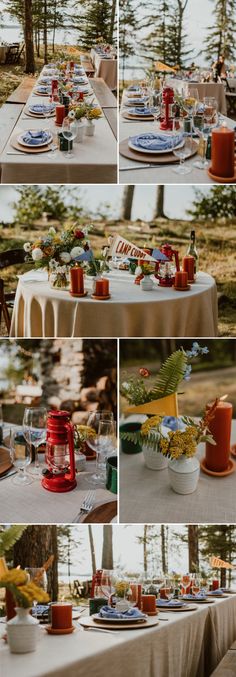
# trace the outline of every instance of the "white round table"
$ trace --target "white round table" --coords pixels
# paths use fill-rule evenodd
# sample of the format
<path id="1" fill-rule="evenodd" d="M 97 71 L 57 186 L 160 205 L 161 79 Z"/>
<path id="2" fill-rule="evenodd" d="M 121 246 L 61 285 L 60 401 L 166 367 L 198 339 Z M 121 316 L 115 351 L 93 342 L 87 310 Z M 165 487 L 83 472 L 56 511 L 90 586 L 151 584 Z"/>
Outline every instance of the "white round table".
<path id="1" fill-rule="evenodd" d="M 104 301 L 96 301 L 91 298 L 92 282 L 91 278 L 86 278 L 85 286 L 89 293 L 86 297 L 78 299 L 71 297 L 68 291 L 55 290 L 51 288 L 44 271 L 31 271 L 19 278 L 10 333 L 11 337 L 154 337 L 202 337 L 217 336 L 217 291 L 214 279 L 206 273 L 198 273 L 196 281 L 188 292 L 179 292 L 171 288 L 163 288 L 155 284 L 153 291 L 143 291 L 140 286 L 134 284 L 134 278 L 126 271 L 116 270 L 109 273 L 111 299 Z"/>

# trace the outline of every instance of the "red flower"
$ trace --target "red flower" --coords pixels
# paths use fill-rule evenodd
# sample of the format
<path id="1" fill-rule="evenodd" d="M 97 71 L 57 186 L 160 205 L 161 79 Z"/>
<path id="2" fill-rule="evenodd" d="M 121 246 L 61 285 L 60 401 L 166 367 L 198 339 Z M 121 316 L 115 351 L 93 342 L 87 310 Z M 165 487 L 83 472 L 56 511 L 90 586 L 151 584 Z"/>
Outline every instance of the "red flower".
<path id="1" fill-rule="evenodd" d="M 89 245 L 87 242 L 84 246 L 84 251 L 88 251 L 90 248 L 89 249 Z"/>
<path id="2" fill-rule="evenodd" d="M 139 372 L 141 376 L 146 378 L 150 376 L 151 372 L 146 368 L 141 368 L 140 367 Z"/>
<path id="3" fill-rule="evenodd" d="M 82 231 L 78 229 L 76 229 L 74 233 L 75 238 L 80 239 L 84 239 L 84 235 L 83 231 Z"/>

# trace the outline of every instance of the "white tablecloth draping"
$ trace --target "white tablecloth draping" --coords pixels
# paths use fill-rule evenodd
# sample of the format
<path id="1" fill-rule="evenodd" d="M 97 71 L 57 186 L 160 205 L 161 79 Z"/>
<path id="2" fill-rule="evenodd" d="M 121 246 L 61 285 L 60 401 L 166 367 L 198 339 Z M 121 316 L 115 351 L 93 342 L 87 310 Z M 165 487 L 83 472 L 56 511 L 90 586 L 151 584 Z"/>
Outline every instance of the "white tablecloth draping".
<path id="1" fill-rule="evenodd" d="M 107 83 L 108 87 L 112 90 L 117 90 L 117 59 L 111 58 L 110 59 L 106 58 L 102 58 L 100 54 L 96 52 L 96 50 L 92 48 L 91 51 L 91 59 L 93 64 L 95 68 L 95 73 L 96 77 L 101 77 Z"/>
<path id="2" fill-rule="evenodd" d="M 207 475 L 201 471 L 197 488 L 194 493 L 186 495 L 177 494 L 171 489 L 167 468 L 159 471 L 148 469 L 144 463 L 143 452 L 133 455 L 120 452 L 120 522 L 129 522 L 146 523 L 150 522 L 207 523 L 235 523 L 235 507 L 236 473 L 220 478 Z M 205 444 L 200 444 L 196 455 L 200 460 L 205 454 Z M 236 443 L 236 421 L 233 421 L 231 442 Z"/>
<path id="3" fill-rule="evenodd" d="M 119 159 L 119 184 L 154 184 L 158 183 L 171 184 L 209 184 L 214 183 L 208 174 L 207 169 L 202 170 L 194 167 L 193 164 L 197 159 L 197 155 L 185 161 L 186 165 L 193 167 L 189 174 L 177 174 L 172 170 L 176 165 L 164 164 L 151 168 L 145 167 L 145 163 L 139 162 L 138 153 L 136 161 L 127 158 L 120 154 Z M 120 131 L 119 138 L 121 142 L 131 136 L 137 135 L 142 133 L 159 131 L 159 123 L 153 122 L 134 121 L 125 119 L 122 114 L 124 111 L 123 106 L 124 98 L 123 96 L 121 108 L 119 129 Z M 228 127 L 234 129 L 235 127 L 235 121 L 222 116 L 222 121 L 226 122 Z M 135 169 L 139 165 L 139 169 Z"/>
<path id="4" fill-rule="evenodd" d="M 217 100 L 218 106 L 218 111 L 223 115 L 227 115 L 227 108 L 225 92 L 225 85 L 222 83 L 216 83 L 212 82 L 206 83 L 201 83 L 182 80 L 170 78 L 167 78 L 167 83 L 180 93 L 184 92 L 184 88 L 188 87 L 190 92 L 194 89 L 198 89 L 199 98 L 202 102 L 204 97 L 213 97 Z"/>
<path id="5" fill-rule="evenodd" d="M 74 143 L 73 150 L 74 157 L 67 159 L 63 153 L 57 150 L 55 154 L 23 154 L 14 149 L 11 144 L 11 138 L 15 137 L 23 131 L 28 129 L 35 130 L 50 128 L 56 133 L 62 129 L 54 124 L 54 119 L 46 120 L 27 117 L 25 113 L 29 104 L 49 103 L 49 98 L 38 96 L 32 92 L 7 144 L 0 158 L 2 172 L 1 183 L 18 184 L 19 180 L 23 183 L 97 183 L 116 183 L 117 177 L 117 147 L 115 138 L 107 120 L 103 114 L 100 119 L 95 121 L 95 133 L 94 137 L 84 136 L 83 143 Z M 89 83 L 92 87 L 92 79 Z"/>
<path id="6" fill-rule="evenodd" d="M 11 327 L 11 337 L 91 337 L 174 336 L 188 337 L 217 336 L 217 295 L 215 280 L 207 273 L 198 273 L 197 280 L 188 292 L 178 292 L 170 288 L 155 287 L 151 292 L 144 292 L 139 286 L 134 284 L 134 277 L 122 270 L 109 273 L 111 299 L 103 302 L 94 300 L 89 296 L 79 299 L 72 298 L 68 291 L 53 290 L 46 279 L 46 274 L 41 271 L 41 280 L 38 272 L 33 271 L 19 278 Z M 88 278 L 84 286 L 91 291 L 92 280 Z"/>
<path id="7" fill-rule="evenodd" d="M 233 642 L 236 637 L 236 599 L 233 594 L 226 599 L 216 599 L 213 604 L 199 606 L 196 610 L 183 613 L 168 612 L 160 614 L 160 618 L 164 618 L 165 622 L 160 621 L 158 626 L 149 629 L 122 631 L 110 634 L 82 631 L 77 627 L 72 635 L 50 637 L 42 627 L 40 641 L 36 652 L 27 654 L 11 654 L 6 644 L 2 641 L 0 647 L 0 657 L 3 674 L 9 677 L 22 677 L 79 677 L 103 677 L 112 670 L 113 677 L 144 677 L 205 677 L 209 677 Z"/>

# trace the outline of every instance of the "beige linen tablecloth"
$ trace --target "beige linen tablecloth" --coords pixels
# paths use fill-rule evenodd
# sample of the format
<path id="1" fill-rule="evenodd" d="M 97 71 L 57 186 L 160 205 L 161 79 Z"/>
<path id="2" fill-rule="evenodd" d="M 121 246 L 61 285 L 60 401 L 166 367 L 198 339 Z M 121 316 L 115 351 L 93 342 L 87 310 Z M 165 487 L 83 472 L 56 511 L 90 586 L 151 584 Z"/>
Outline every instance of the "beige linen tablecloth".
<path id="1" fill-rule="evenodd" d="M 12 147 L 11 140 L 25 130 L 35 130 L 51 128 L 56 133 L 61 129 L 55 125 L 53 118 L 46 120 L 27 117 L 25 111 L 29 104 L 38 104 L 48 102 L 49 98 L 36 95 L 32 92 L 8 142 L 0 158 L 2 172 L 1 179 L 2 183 L 16 184 L 21 183 L 97 183 L 116 183 L 117 177 L 117 157 L 116 140 L 107 120 L 103 115 L 100 120 L 95 121 L 95 133 L 94 137 L 84 136 L 83 143 L 74 143 L 73 152 L 75 156 L 69 159 L 58 149 L 55 154 L 50 153 L 30 154 L 23 154 Z"/>
<path id="2" fill-rule="evenodd" d="M 236 637 L 236 599 L 233 595 L 227 599 L 217 600 L 212 604 L 199 607 L 195 611 L 182 613 L 160 613 L 160 618 L 166 618 L 165 622 L 160 621 L 158 626 L 151 629 L 141 630 L 121 631 L 114 634 L 106 634 L 76 630 L 71 636 L 50 637 L 42 628 L 42 636 L 36 652 L 31 654 L 19 655 L 10 654 L 7 646 L 1 641 L 0 656 L 3 674 L 9 677 L 24 677 L 79 677 L 102 677 L 112 672 L 113 677 L 164 677 L 208 677 L 219 662 Z"/>
<path id="3" fill-rule="evenodd" d="M 115 271 L 109 274 L 111 299 L 103 302 L 94 300 L 89 296 L 79 299 L 72 298 L 68 291 L 58 291 L 51 288 L 45 273 L 41 273 L 41 282 L 38 271 L 33 282 L 34 271 L 20 277 L 17 290 L 11 328 L 11 337 L 20 337 L 81 337 L 154 336 L 179 336 L 184 337 L 217 336 L 217 293 L 214 279 L 206 273 L 199 273 L 196 282 L 187 293 L 178 292 L 170 288 L 162 288 L 156 285 L 152 292 L 144 292 L 139 286 L 134 284 L 134 277 L 125 271 Z M 91 291 L 92 280 L 88 278 L 84 286 Z M 32 281 L 28 278 L 32 274 Z"/>
<path id="4" fill-rule="evenodd" d="M 153 522 L 180 523 L 190 522 L 195 523 L 235 523 L 235 515 L 236 472 L 223 478 L 209 476 L 201 471 L 197 488 L 194 493 L 186 495 L 177 494 L 171 489 L 167 468 L 159 471 L 148 469 L 144 463 L 143 452 L 130 455 L 120 452 L 120 522 L 143 523 Z M 201 444 L 198 448 L 197 456 L 199 460 L 205 456 L 205 445 Z M 233 421 L 232 432 L 232 443 L 236 443 L 236 421 Z"/>
<path id="5" fill-rule="evenodd" d="M 176 174 L 173 170 L 173 165 L 163 165 L 152 168 L 145 168 L 145 163 L 131 160 L 120 155 L 119 158 L 119 167 L 121 171 L 119 173 L 119 180 L 120 184 L 160 184 L 201 184 L 214 183 L 208 174 L 207 169 L 201 170 L 192 166 L 197 157 L 197 155 L 185 161 L 186 165 L 191 166 L 193 170 L 188 174 Z M 149 131 L 153 132 L 158 131 L 159 127 L 156 122 L 129 121 L 123 118 L 121 108 L 120 121 L 120 142 L 129 137 Z M 229 127 L 235 129 L 235 121 L 225 117 L 222 117 Z M 139 164 L 140 169 L 134 169 Z"/>
<path id="6" fill-rule="evenodd" d="M 86 470 L 77 475 L 77 486 L 74 490 L 64 493 L 55 493 L 44 489 L 41 485 L 40 478 L 35 479 L 31 484 L 21 487 L 12 483 L 14 476 L 4 479 L 0 481 L 0 514 L 2 523 L 45 523 L 49 524 L 54 523 L 71 523 L 76 517 L 79 512 L 82 503 L 85 496 L 90 489 L 96 489 L 96 498 L 94 506 L 95 507 L 106 502 L 114 501 L 115 495 L 104 488 L 98 488 L 88 483 L 89 474 L 95 472 L 95 461 L 86 462 Z"/>
<path id="7" fill-rule="evenodd" d="M 167 83 L 180 93 L 187 87 L 189 88 L 190 92 L 194 89 L 198 89 L 199 99 L 202 102 L 204 97 L 213 97 L 216 99 L 218 106 L 218 111 L 223 115 L 227 115 L 227 108 L 225 92 L 225 85 L 222 83 L 216 83 L 212 82 L 206 83 L 201 83 L 169 78 L 167 79 Z"/>
<path id="8" fill-rule="evenodd" d="M 93 49 L 91 49 L 91 56 L 92 62 L 95 68 L 95 73 L 96 77 L 102 77 L 112 91 L 117 89 L 117 59 L 107 59 L 103 58 Z"/>

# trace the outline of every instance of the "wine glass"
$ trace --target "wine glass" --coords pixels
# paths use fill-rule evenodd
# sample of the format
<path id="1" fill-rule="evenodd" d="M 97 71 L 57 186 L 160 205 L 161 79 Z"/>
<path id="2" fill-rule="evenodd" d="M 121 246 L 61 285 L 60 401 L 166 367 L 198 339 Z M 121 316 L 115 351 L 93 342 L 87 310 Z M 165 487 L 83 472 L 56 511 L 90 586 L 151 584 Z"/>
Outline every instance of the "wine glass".
<path id="1" fill-rule="evenodd" d="M 192 591 L 193 595 L 196 595 L 200 590 L 200 580 L 198 576 L 199 575 L 194 575 L 192 579 Z"/>
<path id="2" fill-rule="evenodd" d="M 217 100 L 213 97 L 204 97 L 203 101 L 204 105 L 204 118 L 210 129 L 215 126 L 217 125 L 218 117 L 218 107 Z"/>
<path id="3" fill-rule="evenodd" d="M 111 452 L 114 448 L 114 420 L 100 420 L 98 424 L 98 428 L 94 435 L 90 437 L 88 441 L 90 446 L 96 453 L 96 466 L 95 473 L 88 478 L 88 481 L 94 484 L 100 484 L 104 485 L 106 477 L 106 458 Z"/>
<path id="4" fill-rule="evenodd" d="M 187 575 L 183 575 L 181 579 L 181 583 L 183 591 L 183 594 L 186 595 L 186 592 L 189 586 L 190 582 L 190 577 L 188 573 Z"/>
<path id="5" fill-rule="evenodd" d="M 41 475 L 41 471 L 38 454 L 38 448 L 46 442 L 46 433 L 47 415 L 47 411 L 45 407 L 34 407 L 30 408 L 26 408 L 24 413 L 23 422 L 23 430 L 25 438 L 28 443 L 30 448 L 34 445 L 35 453 L 35 460 L 31 467 L 30 472 L 32 475 L 39 476 Z"/>
<path id="6" fill-rule="evenodd" d="M 35 567 L 25 567 L 25 571 L 27 572 L 29 579 L 32 582 L 36 585 L 41 588 L 46 592 L 47 590 L 47 575 L 45 570 L 42 566 L 41 568 Z M 32 613 L 33 617 L 37 618 L 37 600 L 33 600 L 33 608 Z"/>
<path id="7" fill-rule="evenodd" d="M 151 92 L 149 99 L 149 107 L 154 119 L 154 123 L 156 122 L 157 124 L 157 121 L 160 115 L 160 108 L 161 94 L 160 90 L 153 89 Z"/>
<path id="8" fill-rule="evenodd" d="M 176 147 L 177 145 L 176 140 L 180 134 L 183 129 L 183 122 L 182 118 L 174 118 L 173 121 L 172 133 L 173 147 L 173 153 L 180 161 L 179 165 L 173 167 L 172 170 L 174 172 L 181 175 L 185 175 L 191 173 L 193 167 L 184 165 L 184 162 L 186 158 L 190 157 L 192 153 L 191 148 L 189 144 L 187 139 L 185 139 L 185 143 L 180 147 Z"/>
<path id="9" fill-rule="evenodd" d="M 24 485 L 32 483 L 32 479 L 26 473 L 26 467 L 31 463 L 31 458 L 30 449 L 26 441 L 23 433 L 21 428 L 17 428 L 15 427 L 10 429 L 10 454 L 11 460 L 15 468 L 17 468 L 17 475 L 13 478 L 12 482 L 17 485 Z"/>
<path id="10" fill-rule="evenodd" d="M 63 121 L 62 130 L 63 137 L 68 141 L 68 150 L 64 152 L 66 156 L 69 160 L 70 159 L 74 157 L 74 155 L 71 148 L 70 147 L 70 142 L 73 142 L 77 135 L 77 124 L 75 121 L 71 122 L 70 121 L 68 117 L 65 117 Z"/>
<path id="11" fill-rule="evenodd" d="M 201 159 L 194 161 L 193 166 L 199 169 L 204 169 L 208 166 L 208 162 L 206 159 L 206 151 L 207 145 L 208 129 L 205 124 L 204 114 L 197 113 L 193 115 L 193 130 L 199 137 L 198 154 Z"/>

